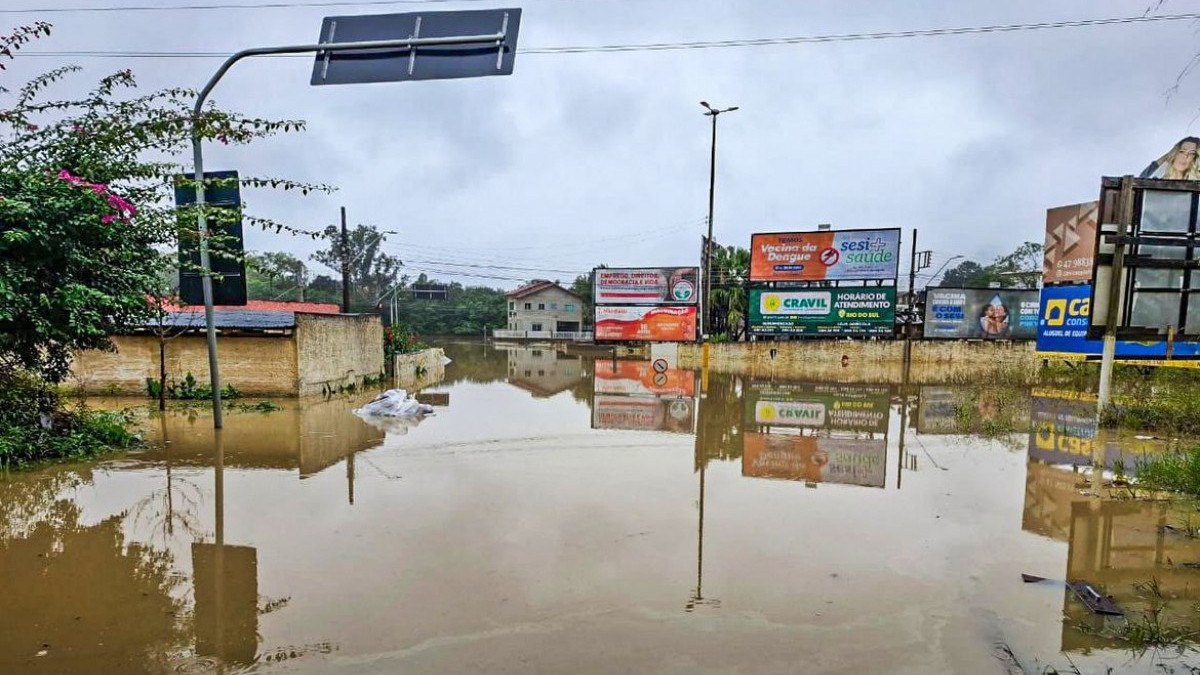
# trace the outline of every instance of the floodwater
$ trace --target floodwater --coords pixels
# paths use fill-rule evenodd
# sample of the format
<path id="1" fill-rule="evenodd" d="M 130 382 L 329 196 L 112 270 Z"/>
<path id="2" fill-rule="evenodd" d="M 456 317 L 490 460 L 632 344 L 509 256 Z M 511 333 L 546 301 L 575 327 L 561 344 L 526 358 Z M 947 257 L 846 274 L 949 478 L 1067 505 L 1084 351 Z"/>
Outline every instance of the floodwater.
<path id="1" fill-rule="evenodd" d="M 371 395 L 295 403 L 273 413 L 231 412 L 218 438 L 203 412 L 176 409 L 161 417 L 136 400 L 151 449 L 117 459 L 0 476 L 0 673 L 527 673 L 1043 672 L 1050 667 L 1073 672 L 1187 672 L 1200 661 L 1192 651 L 1131 651 L 1112 637 L 1120 622 L 1091 615 L 1061 583 L 1063 579 L 1092 581 L 1136 618 L 1149 606 L 1144 582 L 1153 579 L 1172 604 L 1165 617 L 1197 627 L 1191 608 L 1200 586 L 1200 544 L 1178 532 L 1200 525 L 1200 512 L 1187 505 L 1128 500 L 1080 467 L 1097 458 L 1116 468 L 1157 445 L 1156 441 L 1097 435 L 1089 404 L 1064 393 L 1025 388 L 983 396 L 958 386 L 845 385 L 652 370 L 647 364 L 558 354 L 549 346 L 502 349 L 466 343 L 448 345 L 447 379 L 422 391 L 438 412 L 418 423 L 371 426 L 350 413 Z M 982 420 L 986 435 L 962 433 Z M 1022 572 L 1050 579 L 1025 585 Z"/>

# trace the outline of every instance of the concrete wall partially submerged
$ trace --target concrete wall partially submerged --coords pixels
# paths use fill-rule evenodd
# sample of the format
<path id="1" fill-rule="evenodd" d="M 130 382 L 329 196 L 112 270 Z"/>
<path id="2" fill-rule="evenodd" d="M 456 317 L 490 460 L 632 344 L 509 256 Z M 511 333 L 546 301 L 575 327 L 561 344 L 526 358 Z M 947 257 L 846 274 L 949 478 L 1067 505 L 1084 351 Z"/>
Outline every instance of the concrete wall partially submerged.
<path id="1" fill-rule="evenodd" d="M 444 350 L 440 348 L 429 348 L 418 352 L 396 355 L 394 363 L 395 368 L 394 373 L 395 386 L 409 390 L 415 390 L 433 383 L 440 382 L 445 377 Z"/>
<path id="2" fill-rule="evenodd" d="M 816 381 L 879 383 L 899 383 L 903 381 L 904 342 L 900 340 L 803 340 L 799 341 L 713 344 L 709 346 L 709 368 L 716 371 L 767 377 L 793 377 Z M 1007 381 L 1031 381 L 1036 374 L 1037 364 L 1033 342 L 919 340 L 913 342 L 910 382 L 931 384 L 972 381 L 985 377 L 1002 377 Z M 683 368 L 701 368 L 703 357 L 701 344 L 680 344 L 678 365 Z"/>
<path id="3" fill-rule="evenodd" d="M 277 396 L 307 396 L 362 385 L 365 379 L 381 377 L 384 368 L 382 323 L 377 315 L 329 315 L 296 313 L 294 330 L 276 335 L 219 335 L 218 346 L 222 385 L 230 385 L 247 394 Z M 147 378 L 157 381 L 159 376 L 159 337 L 152 335 L 113 336 L 114 352 L 82 351 L 75 354 L 71 379 L 67 384 L 88 393 L 145 395 Z M 203 333 L 175 336 L 167 341 L 165 359 L 168 383 L 182 381 L 189 372 L 201 384 L 209 381 L 207 346 Z"/>

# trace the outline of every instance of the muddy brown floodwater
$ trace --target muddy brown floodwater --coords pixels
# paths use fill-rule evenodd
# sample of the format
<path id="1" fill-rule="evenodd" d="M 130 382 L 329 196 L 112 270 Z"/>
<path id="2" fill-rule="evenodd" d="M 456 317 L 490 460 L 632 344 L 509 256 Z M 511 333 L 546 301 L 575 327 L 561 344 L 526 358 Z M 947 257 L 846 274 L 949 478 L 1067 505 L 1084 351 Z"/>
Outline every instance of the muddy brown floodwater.
<path id="1" fill-rule="evenodd" d="M 449 344 L 446 380 L 423 390 L 438 412 L 417 424 L 368 424 L 350 413 L 369 396 L 288 403 L 277 413 L 231 412 L 218 439 L 203 412 L 150 413 L 140 400 L 107 403 L 138 407 L 151 449 L 120 458 L 0 476 L 0 673 L 322 672 L 335 673 L 638 673 L 955 672 L 1186 672 L 1200 661 L 1191 650 L 1132 651 L 1113 637 L 1119 625 L 1091 616 L 1056 579 L 1087 580 L 1103 588 L 1134 617 L 1146 607 L 1143 582 L 1154 579 L 1163 595 L 1190 604 L 1200 586 L 1200 545 L 1182 534 L 1194 507 L 1116 498 L 1081 467 L 1100 457 L 1110 468 L 1153 448 L 1156 442 L 1097 435 L 1089 405 L 1060 392 L 1023 388 L 984 396 L 959 386 L 844 385 L 674 371 L 656 374 L 646 364 L 564 356 L 549 348 Z M 1022 572 L 1049 578 L 1047 583 L 1023 584 Z M 961 433 L 981 419 L 987 436 Z M 1197 624 L 1189 610 L 1177 619 Z"/>

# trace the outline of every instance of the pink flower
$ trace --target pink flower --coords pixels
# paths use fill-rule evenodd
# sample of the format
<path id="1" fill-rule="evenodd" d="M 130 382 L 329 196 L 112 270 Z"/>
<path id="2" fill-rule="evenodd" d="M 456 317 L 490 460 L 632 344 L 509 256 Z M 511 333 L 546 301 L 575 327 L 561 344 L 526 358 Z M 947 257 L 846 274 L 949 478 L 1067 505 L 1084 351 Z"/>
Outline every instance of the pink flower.
<path id="1" fill-rule="evenodd" d="M 101 217 L 101 223 L 106 225 L 110 224 L 118 219 L 118 216 L 111 214 L 107 215 Z"/>
<path id="2" fill-rule="evenodd" d="M 94 193 L 98 194 L 102 194 L 106 193 L 107 189 L 107 185 L 101 184 L 91 184 L 90 187 Z"/>

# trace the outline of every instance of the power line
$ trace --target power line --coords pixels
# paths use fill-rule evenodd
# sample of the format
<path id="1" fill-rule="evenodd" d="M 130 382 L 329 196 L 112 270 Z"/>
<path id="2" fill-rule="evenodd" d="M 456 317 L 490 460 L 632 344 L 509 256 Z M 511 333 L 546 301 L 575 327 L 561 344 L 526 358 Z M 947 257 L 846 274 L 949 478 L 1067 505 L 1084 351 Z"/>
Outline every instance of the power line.
<path id="1" fill-rule="evenodd" d="M 1116 25 L 1199 20 L 1200 13 L 1119 17 L 1016 24 L 1003 24 L 865 33 L 854 33 L 700 41 L 535 47 L 516 50 L 521 54 L 528 55 L 675 51 L 808 44 L 812 44 L 954 36 L 978 34 L 1094 27 Z M 22 51 L 21 55 L 51 57 L 131 58 L 226 58 L 234 51 L 113 51 L 92 50 L 88 51 Z M 411 2 L 444 2 L 452 0 L 407 0 Z M 298 58 L 311 58 L 311 55 L 297 55 Z M 0 10 L 0 13 L 9 13 L 13 10 Z"/>

